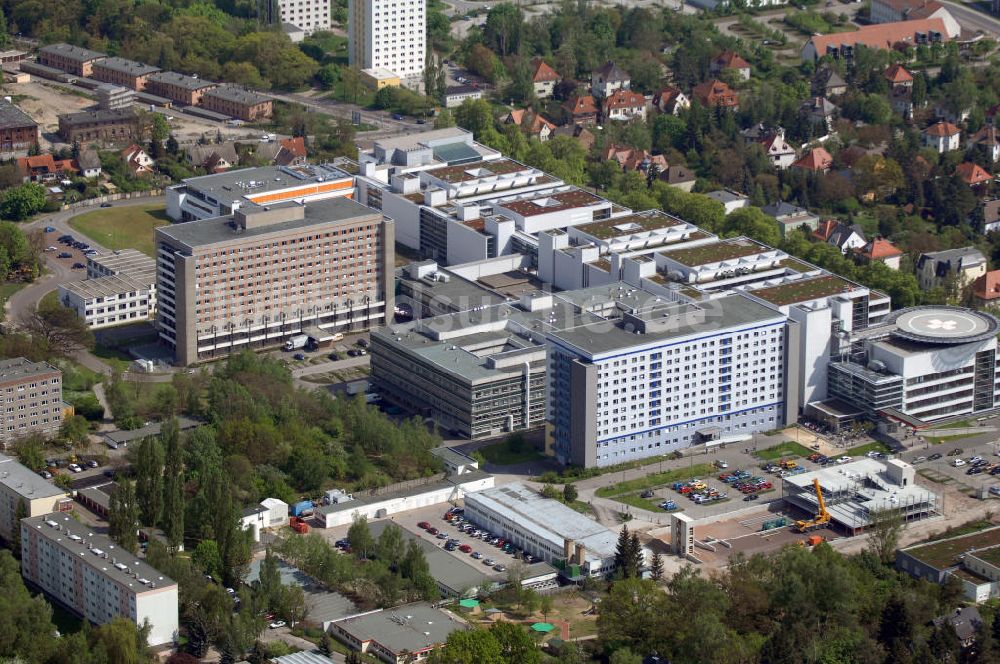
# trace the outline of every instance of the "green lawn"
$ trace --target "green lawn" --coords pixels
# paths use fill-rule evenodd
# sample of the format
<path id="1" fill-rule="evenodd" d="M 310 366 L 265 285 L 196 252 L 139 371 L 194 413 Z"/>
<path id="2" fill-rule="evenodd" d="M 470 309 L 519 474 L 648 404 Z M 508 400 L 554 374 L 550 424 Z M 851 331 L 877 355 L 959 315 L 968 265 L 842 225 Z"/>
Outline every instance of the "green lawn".
<path id="1" fill-rule="evenodd" d="M 893 451 L 888 446 L 880 442 L 874 441 L 872 442 L 847 449 L 846 454 L 852 456 L 863 456 L 872 451 L 876 451 L 888 454 Z"/>
<path id="2" fill-rule="evenodd" d="M 966 428 L 973 427 L 974 423 L 970 420 L 964 419 L 937 426 L 931 428 L 936 429 L 945 429 Z"/>
<path id="3" fill-rule="evenodd" d="M 519 445 L 512 446 L 508 439 L 477 450 L 487 462 L 497 465 L 510 465 L 534 461 L 541 459 L 543 455 L 528 443 L 523 442 Z"/>
<path id="4" fill-rule="evenodd" d="M 716 471 L 711 464 L 701 463 L 687 467 L 651 474 L 643 477 L 616 483 L 610 486 L 598 488 L 595 492 L 597 496 L 616 499 L 623 494 L 640 492 L 646 489 L 665 485 L 674 482 L 699 477 L 709 477 Z"/>
<path id="5" fill-rule="evenodd" d="M 965 433 L 967 434 L 962 434 L 938 436 L 925 436 L 923 439 L 932 444 L 936 444 L 952 442 L 967 438 L 973 437 L 979 435 L 975 433 Z"/>
<path id="6" fill-rule="evenodd" d="M 785 441 L 779 445 L 761 450 L 755 454 L 760 458 L 766 460 L 775 460 L 784 457 L 806 457 L 813 453 L 813 452 L 801 444 L 791 441 Z"/>
<path id="7" fill-rule="evenodd" d="M 614 500 L 627 505 L 654 512 L 662 511 L 657 501 L 642 498 L 637 494 L 628 494 L 614 497 Z"/>
<path id="8" fill-rule="evenodd" d="M 132 361 L 131 357 L 118 349 L 98 344 L 94 346 L 93 354 L 107 364 L 117 371 L 124 372 L 128 370 Z"/>
<path id="9" fill-rule="evenodd" d="M 103 208 L 73 217 L 69 222 L 70 226 L 94 241 L 111 250 L 134 248 L 150 256 L 154 256 L 154 228 L 169 224 L 169 220 L 162 205 L 155 204 L 143 206 L 131 206 L 112 208 Z"/>
<path id="10" fill-rule="evenodd" d="M 0 322 L 2 322 L 5 316 L 4 308 L 7 300 L 17 292 L 28 285 L 27 283 L 19 282 L 17 283 L 4 283 L 0 284 Z"/>

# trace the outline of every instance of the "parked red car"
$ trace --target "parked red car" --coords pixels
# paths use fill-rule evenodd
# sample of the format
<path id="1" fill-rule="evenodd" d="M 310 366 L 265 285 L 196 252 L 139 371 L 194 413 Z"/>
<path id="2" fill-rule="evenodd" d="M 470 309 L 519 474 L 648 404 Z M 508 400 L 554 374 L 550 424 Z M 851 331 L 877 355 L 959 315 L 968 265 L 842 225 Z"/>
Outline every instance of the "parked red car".
<path id="1" fill-rule="evenodd" d="M 467 544 L 463 544 L 459 546 L 459 550 L 464 553 L 470 553 L 472 550 L 471 546 Z"/>
<path id="2" fill-rule="evenodd" d="M 431 535 L 437 535 L 440 531 L 436 528 L 432 527 L 427 529 L 427 532 Z"/>
<path id="3" fill-rule="evenodd" d="M 424 530 L 426 530 L 430 528 L 431 527 L 429 523 L 425 521 L 422 521 L 417 524 L 418 527 Z"/>

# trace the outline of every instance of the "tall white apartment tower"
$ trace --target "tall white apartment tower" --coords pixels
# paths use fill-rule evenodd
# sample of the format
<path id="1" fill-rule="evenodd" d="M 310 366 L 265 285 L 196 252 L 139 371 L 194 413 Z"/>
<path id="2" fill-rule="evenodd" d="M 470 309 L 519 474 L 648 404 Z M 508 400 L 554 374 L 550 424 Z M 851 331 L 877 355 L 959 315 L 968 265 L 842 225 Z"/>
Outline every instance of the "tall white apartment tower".
<path id="1" fill-rule="evenodd" d="M 349 0 L 349 63 L 361 69 L 375 69 L 388 70 L 399 76 L 408 87 L 419 87 L 422 83 L 422 74 L 424 69 L 426 40 L 426 23 L 425 0 Z"/>

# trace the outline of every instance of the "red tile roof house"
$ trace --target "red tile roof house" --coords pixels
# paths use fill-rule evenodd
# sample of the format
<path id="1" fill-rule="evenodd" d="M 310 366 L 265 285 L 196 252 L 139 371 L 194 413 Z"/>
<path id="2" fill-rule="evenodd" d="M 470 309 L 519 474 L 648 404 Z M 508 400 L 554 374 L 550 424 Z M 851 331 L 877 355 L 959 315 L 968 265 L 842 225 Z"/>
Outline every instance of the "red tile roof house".
<path id="1" fill-rule="evenodd" d="M 984 305 L 997 304 L 1000 300 L 1000 270 L 992 270 L 974 280 L 972 284 L 972 294 L 978 304 Z"/>
<path id="2" fill-rule="evenodd" d="M 946 152 L 959 149 L 960 145 L 961 131 L 958 127 L 950 123 L 944 121 L 940 121 L 923 130 L 923 142 L 926 147 L 931 147 L 940 153 Z"/>
<path id="3" fill-rule="evenodd" d="M 913 84 L 913 76 L 902 65 L 897 63 L 892 65 L 884 72 L 883 76 L 888 82 L 893 89 L 900 87 L 912 88 Z"/>
<path id="4" fill-rule="evenodd" d="M 717 79 L 713 79 L 702 83 L 694 87 L 692 91 L 692 97 L 698 101 L 704 108 L 713 108 L 719 106 L 737 111 L 739 107 L 739 99 L 738 94 L 734 91 L 725 83 Z"/>
<path id="5" fill-rule="evenodd" d="M 121 151 L 120 155 L 125 162 L 126 166 L 133 175 L 138 176 L 149 174 L 153 172 L 153 168 L 154 161 L 139 145 L 133 144 Z"/>
<path id="6" fill-rule="evenodd" d="M 797 156 L 797 152 L 795 148 L 785 140 L 784 130 L 780 128 L 759 140 L 773 166 L 780 170 L 784 170 L 793 164 L 796 160 Z"/>
<path id="7" fill-rule="evenodd" d="M 833 164 L 833 159 L 829 152 L 820 146 L 809 151 L 802 157 L 791 165 L 791 167 L 810 171 L 816 173 L 820 172 L 825 173 L 829 171 Z"/>
<path id="8" fill-rule="evenodd" d="M 891 269 L 898 270 L 900 266 L 900 262 L 903 252 L 896 247 L 890 242 L 878 235 L 855 253 L 860 261 L 867 264 L 871 264 L 875 262 L 881 262 Z"/>
<path id="9" fill-rule="evenodd" d="M 25 182 L 32 181 L 49 181 L 61 176 L 78 174 L 78 169 L 71 159 L 57 160 L 50 154 L 22 157 L 17 159 L 18 170 Z"/>
<path id="10" fill-rule="evenodd" d="M 804 61 L 816 61 L 826 55 L 848 58 L 853 57 L 853 46 L 863 45 L 873 49 L 890 50 L 898 45 L 915 46 L 920 43 L 948 42 L 956 36 L 949 34 L 943 20 L 938 18 L 863 26 L 855 31 L 812 36 L 802 48 L 801 56 Z"/>
<path id="11" fill-rule="evenodd" d="M 643 95 L 626 89 L 621 89 L 614 92 L 603 100 L 602 107 L 602 115 L 605 121 L 610 120 L 628 121 L 633 119 L 646 120 L 646 100 Z"/>
<path id="12" fill-rule="evenodd" d="M 710 72 L 714 75 L 718 75 L 725 71 L 730 70 L 735 71 L 739 79 L 744 81 L 749 80 L 751 73 L 751 65 L 739 55 L 733 51 L 728 50 L 715 57 L 710 65 Z"/>
<path id="13" fill-rule="evenodd" d="M 977 164 L 970 162 L 965 162 L 956 167 L 956 173 L 960 178 L 964 182 L 971 187 L 976 188 L 990 183 L 993 178 L 988 172 Z"/>
<path id="14" fill-rule="evenodd" d="M 669 165 L 664 155 L 651 155 L 648 151 L 640 150 L 626 146 L 619 146 L 612 143 L 604 148 L 601 156 L 604 161 L 616 161 L 623 170 L 645 170 L 651 165 L 655 165 L 661 174 L 668 170 Z"/>
<path id="15" fill-rule="evenodd" d="M 571 97 L 563 106 L 563 109 L 570 118 L 569 123 L 587 126 L 592 126 L 597 124 L 598 109 L 594 97 L 590 95 Z"/>
<path id="16" fill-rule="evenodd" d="M 556 125 L 530 109 L 513 109 L 504 117 L 503 124 L 513 124 L 522 128 L 528 135 L 539 139 L 542 143 L 549 139 L 556 128 Z"/>
<path id="17" fill-rule="evenodd" d="M 678 115 L 680 111 L 690 107 L 690 101 L 686 95 L 680 90 L 676 88 L 667 87 L 654 94 L 653 99 L 653 105 L 663 113 Z"/>
<path id="18" fill-rule="evenodd" d="M 535 96 L 539 98 L 546 98 L 552 96 L 555 87 L 561 79 L 561 76 L 549 65 L 539 58 L 533 61 L 533 71 L 532 78 Z"/>

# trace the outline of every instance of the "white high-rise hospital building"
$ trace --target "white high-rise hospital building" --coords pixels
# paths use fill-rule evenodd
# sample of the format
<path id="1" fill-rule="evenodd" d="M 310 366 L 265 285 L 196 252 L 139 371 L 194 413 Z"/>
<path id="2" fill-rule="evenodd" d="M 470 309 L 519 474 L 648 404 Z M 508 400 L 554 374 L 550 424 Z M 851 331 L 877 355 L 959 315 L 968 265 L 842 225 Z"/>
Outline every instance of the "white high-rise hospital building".
<path id="1" fill-rule="evenodd" d="M 349 63 L 361 69 L 379 69 L 391 71 L 411 87 L 420 85 L 425 62 L 425 47 L 426 23 L 425 0 L 350 0 L 348 9 Z"/>

